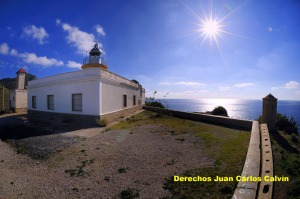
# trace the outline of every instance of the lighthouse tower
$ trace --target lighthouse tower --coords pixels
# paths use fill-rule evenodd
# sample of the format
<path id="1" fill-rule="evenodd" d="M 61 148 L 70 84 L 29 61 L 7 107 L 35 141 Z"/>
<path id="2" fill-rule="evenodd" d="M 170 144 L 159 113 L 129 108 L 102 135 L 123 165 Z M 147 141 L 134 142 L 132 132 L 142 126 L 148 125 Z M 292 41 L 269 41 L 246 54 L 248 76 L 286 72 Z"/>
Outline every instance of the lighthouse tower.
<path id="1" fill-rule="evenodd" d="M 89 57 L 88 57 L 83 60 L 83 64 L 81 68 L 83 69 L 92 68 L 100 68 L 106 70 L 108 69 L 105 59 L 101 57 L 102 52 L 99 48 L 98 44 L 96 43 L 92 49 L 91 49 L 89 53 Z"/>
<path id="2" fill-rule="evenodd" d="M 18 113 L 22 113 L 27 111 L 27 90 L 25 87 L 25 77 L 26 71 L 22 68 L 16 72 L 17 76 L 16 81 L 16 89 L 11 91 L 10 94 L 10 107 L 14 112 Z"/>

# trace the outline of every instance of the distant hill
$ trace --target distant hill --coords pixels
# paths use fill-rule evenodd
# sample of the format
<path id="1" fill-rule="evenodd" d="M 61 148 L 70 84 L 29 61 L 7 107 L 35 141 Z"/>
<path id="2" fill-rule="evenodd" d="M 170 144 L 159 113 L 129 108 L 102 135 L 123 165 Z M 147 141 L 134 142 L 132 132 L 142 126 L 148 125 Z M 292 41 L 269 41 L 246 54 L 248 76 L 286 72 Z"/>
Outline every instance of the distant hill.
<path id="1" fill-rule="evenodd" d="M 9 89 L 9 90 L 13 90 L 16 89 L 16 78 L 4 78 L 0 80 L 0 84 Z M 36 75 L 33 75 L 29 73 L 26 73 L 25 76 L 25 83 L 26 87 L 25 85 L 26 88 L 28 84 L 28 80 L 29 81 L 36 79 L 37 79 Z"/>

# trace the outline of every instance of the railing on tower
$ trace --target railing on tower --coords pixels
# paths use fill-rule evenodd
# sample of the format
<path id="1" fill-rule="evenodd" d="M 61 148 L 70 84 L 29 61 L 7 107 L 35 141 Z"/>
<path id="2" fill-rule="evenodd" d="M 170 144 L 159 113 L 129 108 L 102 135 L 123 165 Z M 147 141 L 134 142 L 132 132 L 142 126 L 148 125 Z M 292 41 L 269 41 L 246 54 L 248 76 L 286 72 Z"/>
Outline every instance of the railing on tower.
<path id="1" fill-rule="evenodd" d="M 87 57 L 83 59 L 83 64 L 99 63 L 100 64 L 107 65 L 107 61 L 106 59 L 99 56 L 93 56 L 91 57 Z"/>

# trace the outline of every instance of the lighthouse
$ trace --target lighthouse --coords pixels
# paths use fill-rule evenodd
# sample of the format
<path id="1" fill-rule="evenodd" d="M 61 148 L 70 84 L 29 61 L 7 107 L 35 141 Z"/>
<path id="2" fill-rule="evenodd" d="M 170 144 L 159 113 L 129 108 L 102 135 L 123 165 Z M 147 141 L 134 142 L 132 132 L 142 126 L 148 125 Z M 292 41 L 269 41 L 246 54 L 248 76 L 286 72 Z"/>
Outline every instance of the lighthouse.
<path id="1" fill-rule="evenodd" d="M 83 64 L 81 68 L 83 69 L 92 68 L 100 68 L 106 70 L 108 69 L 107 64 L 105 59 L 101 57 L 102 52 L 99 48 L 99 45 L 96 43 L 93 48 L 89 51 L 89 57 L 87 57 L 83 60 Z"/>

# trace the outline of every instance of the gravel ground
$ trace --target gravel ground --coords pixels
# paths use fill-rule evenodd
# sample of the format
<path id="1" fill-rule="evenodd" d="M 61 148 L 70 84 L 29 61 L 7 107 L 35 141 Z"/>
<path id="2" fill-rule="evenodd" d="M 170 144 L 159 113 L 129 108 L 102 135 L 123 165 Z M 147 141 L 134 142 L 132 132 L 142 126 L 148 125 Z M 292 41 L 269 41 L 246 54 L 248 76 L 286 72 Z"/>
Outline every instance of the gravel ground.
<path id="1" fill-rule="evenodd" d="M 0 198 L 120 198 L 120 193 L 128 188 L 137 189 L 141 198 L 161 198 L 169 195 L 170 193 L 162 188 L 165 178 L 181 173 L 186 170 L 213 165 L 213 161 L 203 156 L 201 140 L 190 134 L 180 135 L 181 140 L 177 135 L 172 135 L 161 126 L 151 125 L 144 124 L 144 125 L 133 128 L 132 131 L 124 130 L 114 130 L 103 132 L 101 128 L 93 128 L 93 136 L 84 139 L 71 132 L 59 134 L 25 138 L 17 141 L 18 143 L 22 143 L 29 155 L 19 154 L 8 143 L 0 141 Z M 48 158 L 40 160 L 34 159 L 47 156 L 51 154 Z"/>

